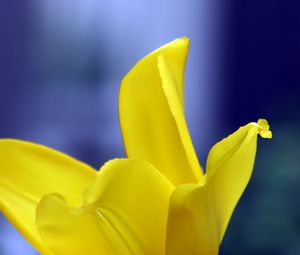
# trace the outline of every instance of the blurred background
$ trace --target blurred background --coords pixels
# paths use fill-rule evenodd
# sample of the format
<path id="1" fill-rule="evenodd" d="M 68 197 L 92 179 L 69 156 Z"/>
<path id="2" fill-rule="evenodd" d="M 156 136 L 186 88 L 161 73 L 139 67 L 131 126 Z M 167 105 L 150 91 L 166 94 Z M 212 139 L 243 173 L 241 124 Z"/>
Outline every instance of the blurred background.
<path id="1" fill-rule="evenodd" d="M 125 156 L 118 121 L 117 105 L 119 85 L 122 78 L 139 59 L 158 47 L 174 39 L 185 35 L 191 39 L 190 53 L 187 65 L 185 87 L 186 114 L 193 141 L 202 165 L 204 165 L 208 151 L 213 144 L 244 124 L 262 117 L 269 119 L 274 136 L 272 140 L 259 141 L 257 158 L 253 177 L 233 216 L 221 248 L 221 255 L 295 255 L 300 254 L 300 128 L 300 32 L 300 1 L 258 0 L 245 1 L 231 0 L 224 2 L 213 0 L 113 0 L 109 1 L 89 0 L 82 1 L 72 0 L 22 1 L 0 1 L 0 137 L 11 137 L 41 143 L 69 154 L 98 168 L 108 159 Z M 32 255 L 37 253 L 0 214 L 0 255 Z"/>

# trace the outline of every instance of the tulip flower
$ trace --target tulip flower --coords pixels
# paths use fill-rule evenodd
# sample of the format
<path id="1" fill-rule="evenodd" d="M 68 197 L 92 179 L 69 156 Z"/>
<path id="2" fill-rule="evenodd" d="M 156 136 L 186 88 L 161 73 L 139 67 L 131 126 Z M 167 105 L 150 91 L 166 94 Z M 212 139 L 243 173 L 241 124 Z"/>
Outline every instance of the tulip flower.
<path id="1" fill-rule="evenodd" d="M 122 81 L 119 97 L 120 122 L 127 155 L 127 159 L 115 159 L 108 162 L 98 171 L 71 157 L 46 147 L 28 142 L 10 139 L 0 139 L 0 209 L 8 219 L 42 255 L 103 255 L 218 255 L 219 247 L 234 209 L 251 176 L 256 153 L 257 135 L 270 139 L 272 135 L 266 120 L 261 119 L 256 123 L 249 123 L 215 145 L 209 153 L 205 173 L 201 168 L 195 153 L 184 116 L 184 103 L 183 88 L 184 72 L 189 42 L 187 38 L 180 38 L 158 49 L 138 62 Z"/>

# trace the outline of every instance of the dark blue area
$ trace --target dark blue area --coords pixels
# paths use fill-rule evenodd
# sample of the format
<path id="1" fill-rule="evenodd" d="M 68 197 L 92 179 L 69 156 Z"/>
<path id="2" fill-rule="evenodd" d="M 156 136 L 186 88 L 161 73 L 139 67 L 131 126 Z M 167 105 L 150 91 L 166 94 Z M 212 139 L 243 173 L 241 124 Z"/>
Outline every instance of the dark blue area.
<path id="1" fill-rule="evenodd" d="M 17 135 L 19 127 L 22 120 L 20 108 L 24 107 L 24 99 L 28 90 L 27 83 L 29 69 L 27 45 L 28 41 L 28 19 L 27 4 L 23 1 L 2 1 L 0 4 L 0 67 L 0 118 L 1 116 L 0 131 L 1 137 Z"/>
<path id="2" fill-rule="evenodd" d="M 227 101 L 223 109 L 224 122 L 229 129 L 234 129 L 241 123 L 245 123 L 263 117 L 269 120 L 274 135 L 272 141 L 259 141 L 257 158 L 253 177 L 234 214 L 222 247 L 221 254 L 244 254 L 273 255 L 300 254 L 300 250 L 297 239 L 300 233 L 299 226 L 300 207 L 298 202 L 300 173 L 299 168 L 300 151 L 298 146 L 300 139 L 300 37 L 299 29 L 300 25 L 300 1 L 281 1 L 273 0 L 263 1 L 253 0 L 251 1 L 233 1 L 229 14 L 229 29 L 226 34 L 229 52 L 225 52 L 225 67 L 227 71 L 226 90 Z"/>
<path id="3" fill-rule="evenodd" d="M 300 1 L 281 1 L 277 0 L 257 1 L 234 1 L 234 7 L 232 10 L 230 20 L 230 32 L 227 34 L 230 46 L 228 72 L 229 70 L 228 93 L 228 104 L 230 108 L 229 114 L 226 115 L 226 119 L 233 125 L 236 123 L 243 122 L 262 116 L 268 118 L 272 123 L 286 121 L 295 121 L 299 122 L 300 118 L 299 114 L 300 104 L 299 96 L 300 94 L 300 35 L 299 31 L 300 21 L 299 10 L 300 12 Z"/>

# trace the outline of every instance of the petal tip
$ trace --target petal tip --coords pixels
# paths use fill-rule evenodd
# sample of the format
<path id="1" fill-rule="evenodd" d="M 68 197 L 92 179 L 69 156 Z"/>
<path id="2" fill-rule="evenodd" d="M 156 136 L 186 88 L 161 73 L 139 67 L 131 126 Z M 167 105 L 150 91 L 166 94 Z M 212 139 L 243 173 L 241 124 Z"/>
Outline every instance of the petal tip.
<path id="1" fill-rule="evenodd" d="M 272 130 L 271 132 L 270 127 L 267 120 L 265 119 L 259 119 L 257 123 L 258 127 L 258 132 L 262 138 L 267 138 L 271 139 L 272 137 Z"/>
<path id="2" fill-rule="evenodd" d="M 190 41 L 190 40 L 187 36 L 182 36 L 180 39 L 187 43 L 188 45 Z"/>

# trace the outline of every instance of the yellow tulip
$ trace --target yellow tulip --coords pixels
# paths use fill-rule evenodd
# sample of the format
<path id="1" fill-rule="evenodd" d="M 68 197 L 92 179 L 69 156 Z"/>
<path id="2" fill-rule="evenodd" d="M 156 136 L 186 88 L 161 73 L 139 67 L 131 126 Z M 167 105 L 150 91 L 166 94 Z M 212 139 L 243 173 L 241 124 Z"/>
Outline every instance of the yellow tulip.
<path id="1" fill-rule="evenodd" d="M 251 176 L 256 152 L 257 134 L 270 139 L 272 135 L 266 120 L 261 119 L 256 123 L 245 125 L 213 147 L 209 153 L 205 174 L 201 169 L 190 138 L 184 115 L 183 87 L 184 71 L 189 42 L 187 38 L 182 38 L 165 45 L 144 58 L 128 73 L 122 82 L 119 99 L 120 122 L 128 159 L 115 159 L 106 163 L 98 172 L 86 165 L 66 155 L 43 146 L 27 142 L 9 139 L 0 139 L 0 209 L 10 221 L 42 255 L 101 255 L 211 255 L 218 254 L 218 250 L 232 213 Z"/>

